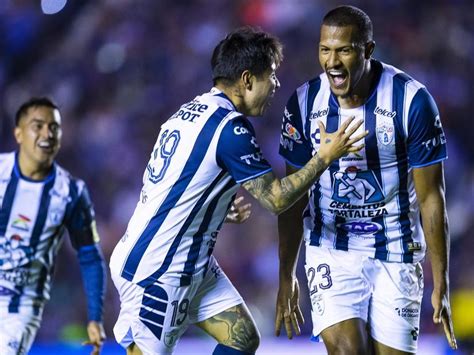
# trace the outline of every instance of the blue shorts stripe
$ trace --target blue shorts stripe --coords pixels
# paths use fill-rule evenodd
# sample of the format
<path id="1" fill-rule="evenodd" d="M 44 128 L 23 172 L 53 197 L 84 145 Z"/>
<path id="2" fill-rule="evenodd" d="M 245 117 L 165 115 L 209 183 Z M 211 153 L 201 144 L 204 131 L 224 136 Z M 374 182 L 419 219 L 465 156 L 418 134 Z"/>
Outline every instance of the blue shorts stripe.
<path id="1" fill-rule="evenodd" d="M 161 326 L 156 325 L 153 323 L 149 321 L 142 319 L 140 319 L 143 324 L 156 336 L 158 340 L 161 340 L 162 330 L 163 332 L 163 327 Z"/>
<path id="2" fill-rule="evenodd" d="M 144 320 L 148 320 L 163 326 L 164 322 L 165 316 L 154 312 L 143 307 L 141 307 L 139 314 L 140 319 Z"/>
<path id="3" fill-rule="evenodd" d="M 145 289 L 144 294 L 146 295 L 148 294 L 154 297 L 162 300 L 167 302 L 168 300 L 168 296 L 165 290 L 160 286 L 156 284 L 149 284 Z"/>
<path id="4" fill-rule="evenodd" d="M 159 301 L 150 297 L 147 297 L 145 293 L 142 300 L 142 305 L 149 307 L 161 312 L 165 313 L 167 308 L 167 302 L 165 302 Z"/>

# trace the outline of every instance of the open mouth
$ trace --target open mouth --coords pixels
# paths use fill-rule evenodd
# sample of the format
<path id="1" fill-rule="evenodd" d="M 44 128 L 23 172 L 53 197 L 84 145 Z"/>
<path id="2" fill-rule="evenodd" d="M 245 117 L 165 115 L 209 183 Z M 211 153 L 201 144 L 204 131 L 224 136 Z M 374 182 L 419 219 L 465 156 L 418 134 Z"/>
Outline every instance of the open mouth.
<path id="1" fill-rule="evenodd" d="M 328 77 L 332 83 L 335 87 L 340 88 L 344 85 L 347 79 L 347 75 L 345 72 L 338 70 L 328 70 L 327 73 Z"/>
<path id="2" fill-rule="evenodd" d="M 55 144 L 53 142 L 49 141 L 40 141 L 37 145 L 40 150 L 47 153 L 50 153 L 54 151 Z"/>

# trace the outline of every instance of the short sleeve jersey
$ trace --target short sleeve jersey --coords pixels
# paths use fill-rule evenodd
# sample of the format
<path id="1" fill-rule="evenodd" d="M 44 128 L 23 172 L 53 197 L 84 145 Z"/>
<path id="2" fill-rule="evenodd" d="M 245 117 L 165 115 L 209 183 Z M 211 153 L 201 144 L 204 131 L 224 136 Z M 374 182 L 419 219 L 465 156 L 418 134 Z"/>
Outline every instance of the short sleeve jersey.
<path id="1" fill-rule="evenodd" d="M 157 280 L 177 285 L 188 284 L 205 271 L 219 231 L 237 190 L 241 183 L 269 172 L 271 168 L 264 158 L 256 140 L 254 129 L 248 119 L 238 112 L 232 103 L 221 91 L 214 89 L 181 106 L 162 126 L 144 174 L 141 196 L 124 236 L 114 249 L 111 261 L 111 269 L 126 279 L 141 285 L 146 285 Z"/>
<path id="2" fill-rule="evenodd" d="M 307 244 L 357 252 L 382 260 L 411 263 L 423 259 L 426 246 L 421 226 L 419 208 L 415 193 L 412 173 L 413 169 L 441 162 L 447 158 L 446 141 L 436 104 L 424 86 L 396 68 L 374 60 L 372 64 L 376 72 L 378 83 L 365 104 L 358 108 L 344 109 L 339 106 L 337 99 L 331 92 L 327 76 L 323 74 L 299 87 L 289 99 L 284 112 L 280 140 L 280 153 L 288 163 L 296 167 L 301 167 L 318 151 L 320 143 L 319 120 L 324 124 L 328 132 L 335 132 L 351 115 L 364 120 L 356 135 L 368 129 L 369 133 L 364 142 L 365 146 L 359 153 L 351 153 L 332 163 L 328 169 L 312 187 L 309 194 L 309 204 L 304 213 L 305 239 Z"/>

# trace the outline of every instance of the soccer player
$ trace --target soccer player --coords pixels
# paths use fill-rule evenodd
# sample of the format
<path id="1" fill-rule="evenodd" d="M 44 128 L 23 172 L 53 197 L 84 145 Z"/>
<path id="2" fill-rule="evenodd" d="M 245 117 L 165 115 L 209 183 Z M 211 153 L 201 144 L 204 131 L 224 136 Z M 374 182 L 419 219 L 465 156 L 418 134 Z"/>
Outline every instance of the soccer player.
<path id="1" fill-rule="evenodd" d="M 350 153 L 334 161 L 311 188 L 309 193 L 279 217 L 280 286 L 277 300 L 276 331 L 278 336 L 283 322 L 288 337 L 299 333 L 299 323 L 303 320 L 298 305 L 298 285 L 295 275 L 295 267 L 302 234 L 306 245 L 306 271 L 312 308 L 313 337 L 322 337 L 329 354 L 367 354 L 373 348 L 377 354 L 416 353 L 419 330 L 420 308 L 423 290 L 423 280 L 420 262 L 428 249 L 432 264 L 434 287 L 431 300 L 434 310 L 433 321 L 442 324 L 450 346 L 456 348 L 450 311 L 448 266 L 449 240 L 444 191 L 443 162 L 447 157 L 445 137 L 436 103 L 423 85 L 398 69 L 372 58 L 375 46 L 372 35 L 372 22 L 364 12 L 352 6 L 341 6 L 330 11 L 323 19 L 319 45 L 319 60 L 324 72 L 298 88 L 289 99 L 283 119 L 280 153 L 286 160 L 288 175 L 298 171 L 325 144 L 320 128 L 323 123 L 329 133 L 335 131 L 352 116 L 363 119 L 364 124 L 358 130 L 369 130 L 364 149 L 356 153 Z"/>
<path id="2" fill-rule="evenodd" d="M 92 353 L 98 355 L 105 335 L 102 324 L 102 312 L 105 287 L 105 267 L 99 244 L 99 238 L 96 230 L 93 206 L 84 182 L 73 177 L 54 161 L 59 149 L 62 134 L 60 112 L 55 104 L 48 98 L 32 98 L 21 105 L 16 113 L 14 135 L 19 147 L 18 151 L 0 154 L 0 354 L 5 355 L 27 354 L 39 328 L 45 303 L 49 298 L 55 257 L 60 247 L 66 227 L 72 243 L 77 252 L 88 302 L 88 311 L 89 321 L 87 327 L 89 339 L 87 343 L 94 346 Z"/>
<path id="3" fill-rule="evenodd" d="M 241 185 L 267 209 L 278 214 L 301 197 L 333 160 L 349 152 L 357 152 L 362 148 L 355 145 L 366 133 L 352 136 L 361 123 L 348 120 L 337 132 L 327 135 L 323 126 L 320 134 L 325 139 L 318 153 L 298 172 L 281 180 L 276 177 L 259 148 L 252 125 L 246 116 L 262 116 L 279 85 L 275 72 L 282 59 L 281 43 L 269 34 L 250 28 L 242 28 L 231 33 L 216 46 L 211 60 L 214 86 L 211 90 L 182 105 L 162 126 L 143 177 L 143 186 L 139 200 L 126 232 L 115 248 L 110 261 L 112 279 L 120 295 L 121 309 L 114 331 L 116 339 L 131 354 L 165 354 L 172 353 L 179 338 L 190 324 L 195 324 L 218 341 L 214 354 L 253 354 L 259 345 L 259 335 L 253 320 L 244 302 L 212 255 L 218 233 L 238 189 Z"/>

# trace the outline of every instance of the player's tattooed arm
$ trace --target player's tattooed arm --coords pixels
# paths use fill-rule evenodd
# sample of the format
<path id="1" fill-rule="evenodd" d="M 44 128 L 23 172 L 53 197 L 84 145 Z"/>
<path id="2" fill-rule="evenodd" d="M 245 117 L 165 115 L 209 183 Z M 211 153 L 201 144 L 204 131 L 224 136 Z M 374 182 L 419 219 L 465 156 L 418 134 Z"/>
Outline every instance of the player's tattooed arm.
<path id="1" fill-rule="evenodd" d="M 276 214 L 280 214 L 298 200 L 322 174 L 327 168 L 333 160 L 337 159 L 346 154 L 352 152 L 356 152 L 362 149 L 363 145 L 353 146 L 368 134 L 368 130 L 352 138 L 351 137 L 361 125 L 363 121 L 361 120 L 349 127 L 354 118 L 353 117 L 342 124 L 338 131 L 331 133 L 327 133 L 323 124 L 318 121 L 321 137 L 321 144 L 318 152 L 306 165 L 296 172 L 280 180 L 271 172 L 246 182 L 242 186 L 266 208 Z"/>
<path id="2" fill-rule="evenodd" d="M 295 173 L 280 180 L 271 172 L 268 173 L 244 183 L 243 187 L 263 205 L 267 209 L 277 214 L 281 213 L 299 199 L 321 175 L 326 169 L 328 165 L 317 154 L 309 163 Z"/>

